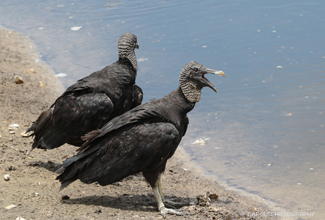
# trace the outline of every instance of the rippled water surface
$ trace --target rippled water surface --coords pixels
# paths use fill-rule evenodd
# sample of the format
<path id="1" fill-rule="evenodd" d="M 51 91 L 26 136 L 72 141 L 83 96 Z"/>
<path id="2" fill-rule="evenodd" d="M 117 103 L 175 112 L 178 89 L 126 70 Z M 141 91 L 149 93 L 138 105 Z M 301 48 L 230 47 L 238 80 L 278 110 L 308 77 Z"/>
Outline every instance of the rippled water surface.
<path id="1" fill-rule="evenodd" d="M 209 175 L 216 176 L 219 182 L 226 184 L 230 188 L 238 188 L 275 202 L 292 212 L 315 212 L 314 219 L 321 219 L 325 214 L 325 176 L 324 172 L 325 138 L 325 46 L 324 42 L 325 30 L 325 2 L 296 0 L 278 1 L 213 1 L 148 1 L 100 1 L 46 0 L 42 1 L 2 0 L 0 10 L 0 25 L 20 32 L 28 36 L 35 42 L 42 57 L 57 73 L 66 73 L 67 77 L 61 79 L 66 87 L 78 79 L 104 67 L 117 59 L 117 42 L 120 35 L 125 32 L 131 32 L 137 35 L 140 49 L 136 51 L 139 64 L 137 83 L 144 89 L 144 101 L 161 97 L 178 87 L 179 72 L 186 63 L 192 60 L 199 62 L 211 68 L 224 70 L 227 78 L 208 76 L 218 90 L 218 95 L 208 88 L 204 89 L 201 101 L 190 114 L 190 126 L 188 132 L 181 145 L 189 152 L 194 161 L 204 167 Z M 191 144 L 200 139 L 207 139 L 205 145 Z"/>

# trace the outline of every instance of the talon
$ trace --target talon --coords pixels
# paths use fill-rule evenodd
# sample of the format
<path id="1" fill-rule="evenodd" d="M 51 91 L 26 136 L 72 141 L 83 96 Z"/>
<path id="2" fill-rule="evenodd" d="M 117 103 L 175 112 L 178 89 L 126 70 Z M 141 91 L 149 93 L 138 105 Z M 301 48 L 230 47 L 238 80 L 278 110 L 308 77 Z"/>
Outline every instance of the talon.
<path id="1" fill-rule="evenodd" d="M 191 213 L 183 212 L 180 211 L 176 209 L 171 209 L 167 208 L 164 206 L 160 208 L 160 214 L 165 218 L 166 218 L 166 214 L 173 214 L 181 216 L 182 215 L 191 215 Z"/>

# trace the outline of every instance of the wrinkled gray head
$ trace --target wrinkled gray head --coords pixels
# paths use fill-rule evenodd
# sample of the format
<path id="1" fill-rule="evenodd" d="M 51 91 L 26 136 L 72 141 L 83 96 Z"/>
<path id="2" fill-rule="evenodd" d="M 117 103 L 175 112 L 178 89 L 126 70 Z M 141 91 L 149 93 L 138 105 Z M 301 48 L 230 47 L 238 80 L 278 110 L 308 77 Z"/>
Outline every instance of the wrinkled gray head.
<path id="1" fill-rule="evenodd" d="M 130 33 L 124 33 L 120 38 L 118 42 L 118 50 L 119 58 L 127 58 L 132 64 L 135 70 L 136 69 L 137 71 L 138 67 L 135 53 L 134 49 L 139 49 L 139 45 L 137 43 L 137 38 L 134 34 Z"/>
<path id="2" fill-rule="evenodd" d="M 224 72 L 222 71 L 218 71 L 211 69 L 208 68 L 201 64 L 191 61 L 183 67 L 183 68 L 180 75 L 180 86 L 183 93 L 187 99 L 191 102 L 199 102 L 201 97 L 201 89 L 204 87 L 209 87 L 216 92 L 217 92 L 217 90 L 207 78 L 205 78 L 205 74 L 211 73 L 212 74 L 220 75 L 225 76 Z"/>

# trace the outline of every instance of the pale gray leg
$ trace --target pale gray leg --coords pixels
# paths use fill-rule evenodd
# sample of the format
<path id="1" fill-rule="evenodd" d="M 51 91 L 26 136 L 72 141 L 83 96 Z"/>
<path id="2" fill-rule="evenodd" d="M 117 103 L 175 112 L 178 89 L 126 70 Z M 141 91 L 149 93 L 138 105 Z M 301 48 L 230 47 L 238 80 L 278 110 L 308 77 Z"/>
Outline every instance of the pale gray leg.
<path id="1" fill-rule="evenodd" d="M 162 189 L 161 178 L 161 174 L 159 174 L 158 179 L 158 186 L 159 192 L 163 202 L 164 203 L 166 207 L 174 209 L 176 209 L 175 205 L 176 206 L 180 206 L 179 207 L 191 205 L 187 202 L 182 202 L 184 203 L 179 202 L 175 202 L 170 200 L 165 200 Z"/>
<path id="2" fill-rule="evenodd" d="M 185 213 L 178 211 L 180 210 L 166 208 L 162 200 L 162 198 L 159 191 L 159 187 L 157 186 L 156 186 L 152 188 L 153 190 L 154 195 L 156 199 L 158 207 L 158 211 L 159 210 L 161 215 L 165 218 L 166 218 L 166 214 L 170 214 L 183 215 L 187 215 L 191 213 Z"/>

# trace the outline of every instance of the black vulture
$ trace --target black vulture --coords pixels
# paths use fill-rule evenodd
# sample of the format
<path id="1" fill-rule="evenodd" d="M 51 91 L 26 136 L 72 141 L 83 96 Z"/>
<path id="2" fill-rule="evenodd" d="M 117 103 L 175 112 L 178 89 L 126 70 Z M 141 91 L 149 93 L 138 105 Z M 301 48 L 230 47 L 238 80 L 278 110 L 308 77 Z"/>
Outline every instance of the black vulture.
<path id="1" fill-rule="evenodd" d="M 99 128 L 113 118 L 127 111 L 136 106 L 141 104 L 143 96 L 142 89 L 135 84 L 138 66 L 134 50 L 139 48 L 137 41 L 137 37 L 131 33 L 124 33 L 120 38 L 118 42 L 118 48 L 119 60 L 101 70 L 93 73 L 79 80 L 68 88 L 52 105 L 49 109 L 42 112 L 38 118 L 26 132 L 33 132 L 30 136 L 35 136 L 32 149 L 36 148 L 51 149 L 56 148 L 66 143 L 77 146 L 80 146 L 85 142 L 80 138 L 88 132 Z"/>
<path id="2" fill-rule="evenodd" d="M 79 151 L 76 155 L 64 161 L 63 166 L 58 172 L 62 172 L 57 178 L 62 184 L 60 190 L 66 187 L 74 181 L 79 179 L 84 183 L 88 184 L 96 182 L 103 186 L 119 181 L 128 176 L 141 171 L 146 180 L 151 186 L 158 204 L 158 209 L 163 216 L 167 213 L 182 215 L 183 213 L 177 210 L 166 208 L 164 204 L 164 199 L 161 187 L 160 176 L 165 169 L 167 160 L 172 157 L 186 131 L 189 122 L 187 115 L 194 107 L 201 97 L 201 89 L 206 86 L 217 92 L 217 90 L 205 76 L 205 74 L 210 73 L 224 76 L 223 72 L 210 69 L 198 63 L 192 61 L 185 65 L 180 74 L 180 84 L 179 88 L 161 99 L 156 99 L 144 104 L 140 105 L 113 119 L 101 128 L 88 133 L 82 138 L 87 142 L 77 150 Z"/>

